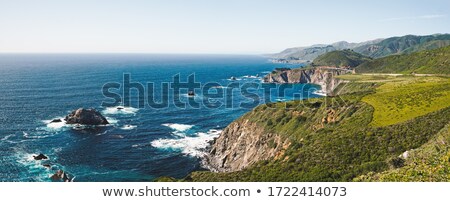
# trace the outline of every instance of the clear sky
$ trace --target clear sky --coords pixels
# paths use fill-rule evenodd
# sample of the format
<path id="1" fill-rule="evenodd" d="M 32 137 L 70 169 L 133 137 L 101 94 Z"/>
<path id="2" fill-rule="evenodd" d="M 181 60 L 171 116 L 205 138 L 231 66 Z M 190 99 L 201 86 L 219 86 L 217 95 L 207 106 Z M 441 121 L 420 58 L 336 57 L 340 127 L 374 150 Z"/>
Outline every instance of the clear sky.
<path id="1" fill-rule="evenodd" d="M 325 1 L 310 0 L 306 1 L 294 0 L 178 0 L 75 0 L 71 1 L 59 0 L 0 0 L 0 52 L 117 52 L 162 53 L 247 53 L 252 54 L 278 52 L 289 47 L 303 46 L 320 43 L 330 43 L 343 40 L 354 42 L 409 34 L 422 35 L 437 33 L 450 33 L 450 0 L 429 0 L 423 1 L 405 0 L 347 1 L 343 0 Z"/>

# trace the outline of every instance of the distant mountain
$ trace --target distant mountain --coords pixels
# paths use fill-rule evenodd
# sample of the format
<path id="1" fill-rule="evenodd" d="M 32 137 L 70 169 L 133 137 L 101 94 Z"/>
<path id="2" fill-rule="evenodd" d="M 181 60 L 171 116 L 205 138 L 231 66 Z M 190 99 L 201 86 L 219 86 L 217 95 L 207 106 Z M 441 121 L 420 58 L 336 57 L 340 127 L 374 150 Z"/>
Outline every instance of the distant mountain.
<path id="1" fill-rule="evenodd" d="M 356 47 L 379 43 L 382 39 L 373 40 L 359 43 L 351 43 L 344 41 L 337 42 L 329 45 L 323 44 L 318 44 L 306 47 L 301 47 L 289 48 L 279 53 L 267 55 L 275 60 L 286 61 L 284 60 L 302 61 L 304 62 L 313 60 L 317 57 L 325 53 L 331 52 L 331 51 L 347 49 L 352 49 Z"/>
<path id="2" fill-rule="evenodd" d="M 340 50 L 329 52 L 319 56 L 315 59 L 314 60 L 312 64 L 314 66 L 323 66 L 344 67 L 355 67 L 363 63 L 371 60 L 371 58 L 358 53 L 353 51 L 349 49 L 344 49 L 346 50 Z"/>
<path id="3" fill-rule="evenodd" d="M 323 44 L 319 44 L 306 47 L 301 47 L 289 48 L 279 53 L 267 55 L 275 60 L 273 62 L 278 62 L 291 63 L 312 61 L 317 57 L 323 54 L 333 51 L 338 50 L 351 49 L 358 53 L 374 58 L 378 58 L 396 54 L 411 53 L 424 50 L 430 50 L 443 47 L 450 45 L 450 34 L 436 34 L 432 35 L 422 36 L 409 35 L 398 37 L 393 37 L 385 39 L 379 39 L 358 43 L 351 43 L 344 41 L 337 42 L 329 45 Z"/>
<path id="4" fill-rule="evenodd" d="M 354 51 L 361 53 L 361 54 L 376 58 L 378 58 L 390 55 L 397 54 L 410 53 L 425 50 L 429 50 L 444 47 L 450 45 L 450 34 L 434 34 L 436 35 L 418 36 L 412 35 L 408 35 L 400 37 L 393 37 L 385 39 L 375 44 L 368 44 L 357 47 L 354 48 Z"/>
<path id="5" fill-rule="evenodd" d="M 355 68 L 357 73 L 411 73 L 434 74 L 450 74 L 450 45 L 439 49 L 421 51 L 413 53 L 400 55 L 393 55 L 381 58 L 366 62 L 362 64 Z"/>

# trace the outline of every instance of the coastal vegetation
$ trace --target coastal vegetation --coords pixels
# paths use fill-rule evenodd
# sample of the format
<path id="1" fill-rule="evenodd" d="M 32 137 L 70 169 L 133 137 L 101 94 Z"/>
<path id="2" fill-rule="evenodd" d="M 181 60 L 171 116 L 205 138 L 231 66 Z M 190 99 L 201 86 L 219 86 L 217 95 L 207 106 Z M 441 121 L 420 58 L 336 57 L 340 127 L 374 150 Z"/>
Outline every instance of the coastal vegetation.
<path id="1" fill-rule="evenodd" d="M 337 74 L 332 77 L 342 80 L 333 89 L 333 96 L 285 102 L 267 103 L 257 107 L 232 123 L 235 130 L 226 136 L 230 137 L 243 131 L 256 131 L 251 135 L 255 138 L 261 137 L 266 141 L 264 149 L 272 149 L 277 152 L 274 156 L 243 167 L 225 172 L 197 171 L 185 177 L 182 181 L 450 181 L 450 137 L 449 133 L 450 119 L 450 84 L 448 56 L 449 46 L 439 49 L 376 59 L 372 60 L 368 59 L 357 66 L 356 71 L 370 72 L 372 74 Z M 347 50 L 327 54 L 317 60 L 325 62 L 321 65 L 347 65 L 350 57 L 366 58 Z M 225 153 L 220 156 L 223 164 L 234 164 L 234 159 Z M 233 147 L 239 151 L 233 151 L 233 156 L 246 153 L 246 145 Z M 239 144 L 225 141 L 230 139 L 216 141 L 212 145 Z M 295 74 L 297 69 L 287 70 L 291 74 Z M 420 75 L 411 73 L 424 73 L 437 75 Z M 296 75 L 290 75 L 286 78 L 294 78 Z M 283 142 L 282 149 L 278 144 Z"/>
<path id="2" fill-rule="evenodd" d="M 404 77 L 396 77 L 391 81 L 385 81 L 391 77 L 383 77 L 382 81 L 353 81 L 335 90 L 341 89 L 340 96 L 312 99 L 305 101 L 294 101 L 283 103 L 271 103 L 260 106 L 240 118 L 237 122 L 245 120 L 257 124 L 269 133 L 277 133 L 291 141 L 290 147 L 284 152 L 283 157 L 271 160 L 262 161 L 245 169 L 236 172 L 216 173 L 207 171 L 195 172 L 183 179 L 189 181 L 351 181 L 359 176 L 382 172 L 402 166 L 395 161 L 398 156 L 407 151 L 418 148 L 437 137 L 449 122 L 450 112 L 450 107 L 432 108 L 427 109 L 428 102 L 424 102 L 425 97 L 414 105 L 428 110 L 426 114 L 402 117 L 404 120 L 393 123 L 378 125 L 374 123 L 374 112 L 384 107 L 364 102 L 367 98 L 375 95 L 382 100 L 391 98 L 391 94 L 386 94 L 382 89 L 380 95 L 378 89 L 392 87 L 391 92 L 400 95 L 406 90 L 397 86 L 407 83 L 418 85 L 416 90 L 408 88 L 410 94 L 421 93 L 426 89 L 442 89 L 432 92 L 429 96 L 441 97 L 442 91 L 448 84 L 449 78 L 431 78 L 431 84 L 427 84 L 426 79 L 417 81 L 416 78 Z M 409 97 L 398 97 L 406 103 L 410 103 Z M 378 118 L 385 119 L 387 114 L 381 114 Z M 393 110 L 402 110 L 397 109 L 400 105 L 395 104 Z M 442 164 L 448 167 L 448 158 Z"/>
<path id="3" fill-rule="evenodd" d="M 342 67 L 355 67 L 367 61 L 371 61 L 371 58 L 358 53 L 348 49 L 344 50 L 341 50 L 329 52 L 322 55 L 321 55 L 315 59 L 314 60 L 312 64 L 314 66 L 321 66 Z"/>
<path id="4" fill-rule="evenodd" d="M 414 53 L 401 55 L 397 55 L 389 56 L 366 62 L 362 64 L 355 68 L 357 73 L 396 73 L 409 74 L 413 73 L 420 74 L 450 74 L 450 46 L 445 47 L 433 50 L 422 51 Z"/>

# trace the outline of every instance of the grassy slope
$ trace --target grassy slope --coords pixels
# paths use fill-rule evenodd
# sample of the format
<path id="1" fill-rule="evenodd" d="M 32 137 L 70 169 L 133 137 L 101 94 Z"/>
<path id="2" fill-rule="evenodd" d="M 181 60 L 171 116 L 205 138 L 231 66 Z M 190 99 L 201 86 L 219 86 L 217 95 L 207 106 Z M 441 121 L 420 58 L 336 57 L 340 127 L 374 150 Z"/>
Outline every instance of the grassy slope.
<path id="1" fill-rule="evenodd" d="M 341 67 L 346 66 L 355 67 L 359 65 L 364 62 L 369 61 L 372 59 L 368 57 L 355 52 L 350 50 L 340 50 L 338 51 L 334 51 L 321 55 L 315 59 L 314 58 L 313 65 L 316 66 L 332 66 Z"/>
<path id="2" fill-rule="evenodd" d="M 450 74 L 450 45 L 445 47 L 429 51 L 424 51 L 403 55 L 397 55 L 389 56 L 366 62 L 356 67 L 356 73 L 403 73 L 407 74 L 415 72 L 421 74 Z"/>
<path id="3" fill-rule="evenodd" d="M 375 109 L 371 125 L 376 126 L 383 126 L 390 125 L 402 122 L 443 108 L 450 107 L 450 79 L 438 78 L 410 77 L 412 78 L 403 81 L 389 82 L 376 89 L 376 93 L 371 95 L 366 96 L 361 100 L 375 107 Z"/>
<path id="4" fill-rule="evenodd" d="M 399 181 L 403 182 L 408 181 L 441 181 L 446 182 L 450 181 L 450 149 L 448 145 L 450 144 L 450 123 L 448 123 L 441 131 L 428 142 L 417 149 L 408 152 L 408 156 L 406 159 L 405 166 L 397 169 L 393 169 L 379 173 L 374 173 L 372 172 L 366 175 L 359 176 L 353 180 L 358 181 Z"/>
<path id="5" fill-rule="evenodd" d="M 420 147 L 431 140 L 449 121 L 450 113 L 450 106 L 406 121 L 387 126 L 377 127 L 371 125 L 373 112 L 377 110 L 378 105 L 372 106 L 360 100 L 367 96 L 371 96 L 376 88 L 383 84 L 395 81 L 412 82 L 410 77 L 381 78 L 377 77 L 360 79 L 353 75 L 354 81 L 337 88 L 343 96 L 332 98 L 311 99 L 303 103 L 298 102 L 276 103 L 260 106 L 245 115 L 240 119 L 249 119 L 270 131 L 278 133 L 291 140 L 292 144 L 281 160 L 265 161 L 239 172 L 226 173 L 194 172 L 184 180 L 191 181 L 350 181 L 358 176 L 385 171 L 390 168 L 388 160 L 394 158 L 405 151 Z M 441 91 L 431 91 L 431 96 L 440 96 Z M 423 89 L 418 88 L 416 92 L 412 88 L 410 93 L 423 93 Z M 439 88 L 439 81 L 432 88 Z M 403 91 L 400 87 L 391 90 Z M 386 94 L 378 94 L 380 98 Z M 421 106 L 428 102 L 420 102 Z"/>

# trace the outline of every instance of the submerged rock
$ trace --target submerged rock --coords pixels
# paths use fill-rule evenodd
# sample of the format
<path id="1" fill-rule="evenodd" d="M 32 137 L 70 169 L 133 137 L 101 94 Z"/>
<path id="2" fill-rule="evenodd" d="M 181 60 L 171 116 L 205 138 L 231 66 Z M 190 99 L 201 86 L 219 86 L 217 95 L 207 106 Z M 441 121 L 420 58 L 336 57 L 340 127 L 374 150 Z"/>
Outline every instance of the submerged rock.
<path id="1" fill-rule="evenodd" d="M 88 109 L 80 108 L 76 110 L 75 110 L 64 118 L 67 124 L 73 124 L 92 125 L 104 125 L 109 124 L 109 123 L 105 117 L 99 112 L 94 109 Z"/>
<path id="2" fill-rule="evenodd" d="M 60 119 L 54 119 L 49 123 L 58 123 L 63 121 Z"/>
<path id="3" fill-rule="evenodd" d="M 43 160 L 48 159 L 48 157 L 41 153 L 42 154 L 40 154 L 37 156 L 33 156 L 34 160 Z"/>
<path id="4" fill-rule="evenodd" d="M 59 170 L 49 178 L 51 179 L 51 180 L 56 182 L 60 181 L 67 182 L 71 182 L 72 180 L 63 170 Z"/>

